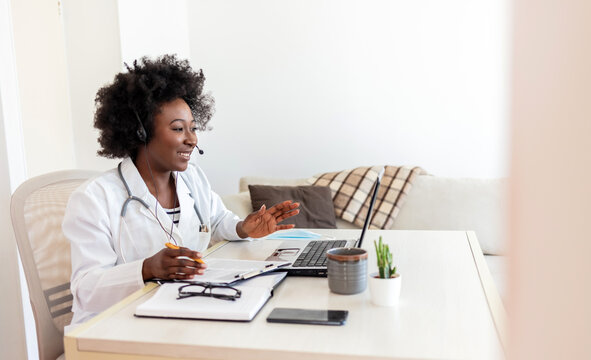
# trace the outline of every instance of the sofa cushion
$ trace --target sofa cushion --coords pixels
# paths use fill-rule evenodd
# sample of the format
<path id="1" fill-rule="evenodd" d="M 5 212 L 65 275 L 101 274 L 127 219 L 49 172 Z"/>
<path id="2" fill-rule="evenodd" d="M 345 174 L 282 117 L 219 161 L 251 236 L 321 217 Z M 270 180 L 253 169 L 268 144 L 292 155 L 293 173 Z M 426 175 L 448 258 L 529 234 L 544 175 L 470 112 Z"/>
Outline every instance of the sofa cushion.
<path id="1" fill-rule="evenodd" d="M 505 253 L 505 227 L 504 210 L 506 181 L 502 179 L 447 178 L 432 176 L 418 176 L 414 184 L 401 210 L 391 229 L 418 230 L 474 230 L 484 254 L 501 255 Z"/>
<path id="2" fill-rule="evenodd" d="M 332 196 L 330 188 L 322 186 L 278 186 L 256 185 L 248 185 L 253 209 L 258 209 L 264 204 L 269 208 L 276 204 L 286 200 L 292 200 L 300 203 L 300 213 L 293 217 L 287 219 L 282 222 L 284 224 L 294 224 L 299 228 L 336 228 L 335 221 L 334 206 L 332 200 Z"/>
<path id="3" fill-rule="evenodd" d="M 404 230 L 474 230 L 484 254 L 502 255 L 506 253 L 505 248 L 505 195 L 506 179 L 445 178 L 436 176 L 422 175 L 417 177 L 414 184 L 391 229 Z M 224 202 L 229 209 L 243 218 L 252 211 L 248 194 L 248 184 L 280 185 L 285 184 L 295 185 L 308 184 L 307 179 L 286 179 L 248 176 L 240 179 L 240 186 L 246 193 L 230 195 L 223 197 Z M 337 228 L 353 228 L 352 224 L 337 219 Z"/>
<path id="4" fill-rule="evenodd" d="M 227 195 L 221 197 L 223 202 L 227 209 L 236 214 L 239 218 L 243 219 L 247 216 L 253 211 L 250 198 L 250 195 L 248 191 L 244 191 L 237 194 L 233 194 Z"/>

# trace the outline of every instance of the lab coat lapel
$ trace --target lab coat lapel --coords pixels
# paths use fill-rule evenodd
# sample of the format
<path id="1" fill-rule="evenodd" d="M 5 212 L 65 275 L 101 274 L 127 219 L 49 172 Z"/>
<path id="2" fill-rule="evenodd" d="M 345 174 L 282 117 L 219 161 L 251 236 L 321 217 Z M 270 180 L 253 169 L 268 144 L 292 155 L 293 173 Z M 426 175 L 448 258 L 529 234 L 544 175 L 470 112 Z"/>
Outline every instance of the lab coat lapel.
<path id="1" fill-rule="evenodd" d="M 130 158 L 125 158 L 121 164 L 121 168 L 123 176 L 129 187 L 131 194 L 145 201 L 152 207 L 154 204 L 154 197 L 148 196 L 149 192 L 147 186 L 141 177 L 135 165 Z M 151 197 L 152 199 L 148 198 Z"/>
<path id="2" fill-rule="evenodd" d="M 189 189 L 181 176 L 177 176 L 177 196 L 178 196 L 181 209 L 181 215 L 180 220 L 178 225 L 181 233 L 189 234 L 189 233 L 198 231 L 199 228 L 191 229 L 192 225 L 191 219 L 195 214 L 194 206 L 196 201 L 191 197 L 191 193 Z M 197 217 L 197 224 L 199 223 L 199 219 Z"/>

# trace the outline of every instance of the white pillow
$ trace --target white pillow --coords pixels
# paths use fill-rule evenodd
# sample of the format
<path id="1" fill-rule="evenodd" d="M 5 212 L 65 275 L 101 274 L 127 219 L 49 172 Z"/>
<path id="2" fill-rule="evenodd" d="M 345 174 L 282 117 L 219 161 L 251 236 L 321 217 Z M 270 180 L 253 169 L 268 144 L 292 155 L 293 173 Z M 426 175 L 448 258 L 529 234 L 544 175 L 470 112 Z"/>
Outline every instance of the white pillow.
<path id="1" fill-rule="evenodd" d="M 503 179 L 446 178 L 426 175 L 417 177 L 391 229 L 420 230 L 471 230 L 475 232 L 484 253 L 498 255 L 505 253 L 506 244 L 505 221 L 506 189 L 507 181 Z"/>
<path id="2" fill-rule="evenodd" d="M 247 191 L 245 192 L 241 192 L 237 194 L 233 194 L 222 196 L 221 198 L 223 202 L 227 209 L 231 211 L 243 220 L 247 216 L 253 211 L 249 192 Z"/>

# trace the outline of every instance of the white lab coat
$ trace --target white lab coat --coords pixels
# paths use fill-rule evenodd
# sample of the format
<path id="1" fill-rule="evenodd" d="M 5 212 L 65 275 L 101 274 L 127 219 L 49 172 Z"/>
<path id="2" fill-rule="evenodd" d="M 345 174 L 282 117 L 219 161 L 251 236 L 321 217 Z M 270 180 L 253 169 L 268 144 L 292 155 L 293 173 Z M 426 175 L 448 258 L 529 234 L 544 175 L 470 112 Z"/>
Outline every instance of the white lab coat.
<path id="1" fill-rule="evenodd" d="M 84 183 L 72 193 L 67 206 L 62 227 L 64 233 L 71 243 L 72 276 L 71 281 L 74 317 L 68 330 L 85 321 L 144 286 L 142 275 L 143 260 L 161 250 L 170 239 L 153 215 L 156 199 L 152 196 L 131 159 L 127 158 L 122 163 L 122 173 L 133 195 L 142 199 L 151 207 L 148 211 L 138 200 L 129 202 L 125 218 L 120 217 L 123 204 L 129 196 L 116 168 Z M 212 241 L 241 239 L 236 232 L 236 226 L 240 219 L 226 208 L 217 194 L 213 192 L 205 175 L 199 167 L 190 164 L 184 173 L 196 192 L 194 201 L 188 187 L 180 175 L 177 181 L 177 193 L 181 210 L 178 226 L 171 226 L 173 222 L 159 204 L 157 211 L 158 219 L 167 231 L 172 233 L 178 244 L 197 251 L 205 251 L 209 242 L 199 235 L 200 220 L 194 208 L 195 201 L 200 214 L 210 229 Z"/>

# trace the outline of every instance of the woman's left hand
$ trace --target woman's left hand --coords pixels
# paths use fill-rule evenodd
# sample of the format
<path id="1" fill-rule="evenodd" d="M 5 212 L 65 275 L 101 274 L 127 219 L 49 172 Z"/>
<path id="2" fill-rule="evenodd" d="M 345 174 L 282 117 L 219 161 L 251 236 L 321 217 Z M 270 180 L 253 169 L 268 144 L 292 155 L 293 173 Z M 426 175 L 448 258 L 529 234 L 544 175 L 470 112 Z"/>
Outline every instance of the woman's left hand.
<path id="1" fill-rule="evenodd" d="M 290 229 L 296 226 L 293 224 L 278 225 L 278 223 L 286 219 L 299 213 L 299 203 L 294 203 L 290 200 L 287 200 L 268 209 L 264 205 L 257 211 L 250 214 L 242 221 L 237 224 L 237 232 L 239 236 L 243 238 L 248 237 L 259 238 L 270 234 L 278 230 Z"/>

